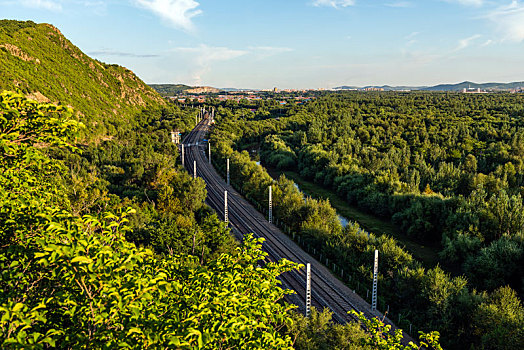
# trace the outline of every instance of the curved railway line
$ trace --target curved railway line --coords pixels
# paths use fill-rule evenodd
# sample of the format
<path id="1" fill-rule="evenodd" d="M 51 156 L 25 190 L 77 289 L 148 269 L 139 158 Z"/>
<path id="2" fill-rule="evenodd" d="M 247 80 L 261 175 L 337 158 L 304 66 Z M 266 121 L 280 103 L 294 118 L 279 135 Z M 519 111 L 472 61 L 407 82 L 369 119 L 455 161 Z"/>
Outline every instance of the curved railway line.
<path id="1" fill-rule="evenodd" d="M 269 223 L 257 210 L 221 178 L 209 162 L 205 154 L 207 148 L 201 148 L 204 137 L 209 130 L 209 119 L 205 118 L 183 139 L 185 151 L 185 165 L 190 175 L 194 173 L 193 165 L 195 160 L 197 165 L 197 176 L 203 178 L 206 183 L 207 195 L 207 202 L 217 213 L 220 217 L 224 218 L 224 191 L 228 191 L 228 216 L 230 225 L 237 238 L 241 239 L 244 234 L 254 233 L 255 237 L 263 237 L 265 241 L 262 249 L 268 253 L 269 260 L 274 261 L 284 258 L 305 265 L 311 263 L 311 305 L 319 309 L 328 308 L 333 312 L 333 320 L 343 324 L 355 318 L 347 313 L 351 309 L 363 312 L 368 318 L 375 317 L 382 319 L 383 315 L 377 311 L 371 311 L 371 306 L 338 279 L 325 267 L 315 259 L 304 251 L 274 225 Z M 283 287 L 294 290 L 297 294 L 292 294 L 287 297 L 288 301 L 297 305 L 300 311 L 305 312 L 305 295 L 306 273 L 304 268 L 285 273 L 280 277 Z M 384 322 L 395 327 L 388 318 L 384 318 Z M 407 334 L 403 340 L 408 341 L 412 340 Z"/>

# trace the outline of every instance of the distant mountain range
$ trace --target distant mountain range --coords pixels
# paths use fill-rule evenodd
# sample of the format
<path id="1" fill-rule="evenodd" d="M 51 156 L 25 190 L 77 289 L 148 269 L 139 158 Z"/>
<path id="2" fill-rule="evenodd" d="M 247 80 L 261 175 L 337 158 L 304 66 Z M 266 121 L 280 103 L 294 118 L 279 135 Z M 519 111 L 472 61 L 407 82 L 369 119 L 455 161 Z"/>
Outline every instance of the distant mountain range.
<path id="1" fill-rule="evenodd" d="M 391 86 L 387 85 L 379 86 L 367 86 L 363 87 L 349 86 L 342 86 L 333 88 L 336 90 L 351 90 L 382 89 L 385 91 L 411 91 L 415 90 L 428 91 L 462 91 L 465 89 L 479 89 L 485 91 L 509 91 L 515 89 L 524 89 L 524 82 L 498 83 L 493 82 L 491 83 L 477 83 L 466 81 L 455 84 L 441 84 L 434 86 Z"/>
<path id="2" fill-rule="evenodd" d="M 333 88 L 333 90 L 373 90 L 396 91 L 454 91 L 459 92 L 465 90 L 497 91 L 510 91 L 516 89 L 524 90 L 524 82 L 498 83 L 494 82 L 488 83 L 477 83 L 465 81 L 457 84 L 441 84 L 434 86 L 396 86 L 384 85 L 380 86 L 374 85 L 370 85 L 362 87 L 352 86 L 341 86 Z M 172 96 L 184 93 L 196 94 L 207 93 L 230 92 L 261 91 L 257 89 L 229 88 L 215 88 L 206 86 L 200 87 L 196 87 L 180 84 L 150 84 L 151 87 L 164 96 Z"/>

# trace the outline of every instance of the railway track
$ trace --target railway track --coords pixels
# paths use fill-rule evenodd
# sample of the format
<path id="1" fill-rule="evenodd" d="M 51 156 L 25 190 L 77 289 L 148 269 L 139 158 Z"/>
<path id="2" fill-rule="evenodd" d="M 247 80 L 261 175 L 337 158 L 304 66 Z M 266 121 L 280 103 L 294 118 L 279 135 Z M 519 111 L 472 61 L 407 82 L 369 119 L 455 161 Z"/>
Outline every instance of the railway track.
<path id="1" fill-rule="evenodd" d="M 228 216 L 230 225 L 237 238 L 242 239 L 243 234 L 252 233 L 257 237 L 264 238 L 263 250 L 268 253 L 269 260 L 274 261 L 284 258 L 303 265 L 311 263 L 311 304 L 319 309 L 328 308 L 333 312 L 333 318 L 336 322 L 345 323 L 354 320 L 354 316 L 348 314 L 348 310 L 355 310 L 363 313 L 369 318 L 373 317 L 384 318 L 384 322 L 392 325 L 392 329 L 396 328 L 390 321 L 377 311 L 371 311 L 371 306 L 363 299 L 346 286 L 325 267 L 295 244 L 292 240 L 272 224 L 237 192 L 222 179 L 211 165 L 205 153 L 207 144 L 202 141 L 209 130 L 209 120 L 205 118 L 183 139 L 185 151 L 185 166 L 189 173 L 194 174 L 194 161 L 196 161 L 196 174 L 206 182 L 207 196 L 207 203 L 217 212 L 220 217 L 224 218 L 224 191 L 228 191 Z M 305 295 L 306 273 L 304 268 L 284 273 L 280 278 L 284 288 L 292 289 L 297 293 L 288 296 L 288 301 L 298 306 L 300 311 L 305 312 Z M 406 341 L 413 340 L 409 337 L 404 337 Z"/>

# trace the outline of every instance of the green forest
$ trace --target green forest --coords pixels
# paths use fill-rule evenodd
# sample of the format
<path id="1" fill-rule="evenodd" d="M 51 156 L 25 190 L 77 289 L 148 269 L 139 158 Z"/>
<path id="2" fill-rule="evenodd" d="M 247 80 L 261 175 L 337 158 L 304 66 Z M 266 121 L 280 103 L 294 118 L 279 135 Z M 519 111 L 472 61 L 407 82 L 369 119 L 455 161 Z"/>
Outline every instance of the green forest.
<path id="1" fill-rule="evenodd" d="M 218 349 L 418 349 L 422 347 L 440 349 L 440 333 L 431 331 L 420 332 L 419 344 L 401 344 L 402 332 L 392 333 L 379 319 L 369 320 L 360 314 L 354 315 L 361 321 L 344 325 L 335 324 L 328 310 L 313 310 L 311 318 L 305 318 L 283 299 L 292 291 L 282 289 L 278 275 L 302 267 L 286 259 L 268 264 L 261 240 L 246 234 L 242 242 L 235 241 L 229 229 L 205 203 L 206 189 L 202 179 L 194 179 L 180 166 L 178 148 L 171 142 L 170 131 L 177 130 L 184 134 L 194 127 L 194 120 L 200 106 L 186 107 L 168 103 L 125 68 L 94 61 L 75 47 L 52 25 L 0 20 L 0 88 L 17 90 L 0 92 L 0 347 L 6 349 L 88 348 L 93 349 L 129 348 Z"/>
<path id="2" fill-rule="evenodd" d="M 214 165 L 224 173 L 226 157 L 231 160 L 231 182 L 258 206 L 267 208 L 268 185 L 274 186 L 274 214 L 282 227 L 307 249 L 315 247 L 314 255 L 335 263 L 333 270 L 344 268 L 350 286 L 371 285 L 372 275 L 371 255 L 375 249 L 380 250 L 379 305 L 382 310 L 390 309 L 392 318 L 405 325 L 412 324 L 419 330 L 437 330 L 441 332 L 443 345 L 448 348 L 462 348 L 465 344 L 488 349 L 521 349 L 524 345 L 524 310 L 522 304 L 524 276 L 524 218 L 523 203 L 524 133 L 522 128 L 524 109 L 522 96 L 514 94 L 404 93 L 349 93 L 320 94 L 314 102 L 302 105 L 288 103 L 284 112 L 276 101 L 228 103 L 219 108 L 220 118 L 211 139 L 219 158 Z M 285 175 L 273 180 L 264 168 L 255 163 L 256 158 L 272 169 L 297 171 L 301 177 L 334 191 L 352 205 L 377 217 L 389 220 L 412 241 L 432 247 L 438 253 L 439 261 L 436 266 L 425 266 L 393 237 L 364 232 L 357 222 L 343 227 L 329 201 L 305 197 Z"/>
<path id="3" fill-rule="evenodd" d="M 381 321 L 358 315 L 361 323 L 338 325 L 333 322 L 329 311 L 318 312 L 314 309 L 311 318 L 307 319 L 294 311 L 295 307 L 282 299 L 292 291 L 280 289 L 279 274 L 301 267 L 285 259 L 260 265 L 266 256 L 261 247 L 263 240 L 246 235 L 241 245 L 235 242 L 228 229 L 204 203 L 206 192 L 202 179 L 193 179 L 180 166 L 174 166 L 177 153 L 167 136 L 166 127 L 183 127 L 188 116 L 192 118 L 196 111 L 183 112 L 175 108 L 144 112 L 136 117 L 142 127 L 117 135 L 113 140 L 97 146 L 76 145 L 71 142 L 85 125 L 74 120 L 72 110 L 66 107 L 32 101 L 18 93 L 4 92 L 0 94 L 0 196 L 0 344 L 7 349 L 32 348 L 135 348 L 216 349 L 221 348 L 274 349 L 418 349 L 423 346 L 440 349 L 438 332 L 421 334 L 420 344 L 401 345 L 402 331 L 391 334 Z"/>

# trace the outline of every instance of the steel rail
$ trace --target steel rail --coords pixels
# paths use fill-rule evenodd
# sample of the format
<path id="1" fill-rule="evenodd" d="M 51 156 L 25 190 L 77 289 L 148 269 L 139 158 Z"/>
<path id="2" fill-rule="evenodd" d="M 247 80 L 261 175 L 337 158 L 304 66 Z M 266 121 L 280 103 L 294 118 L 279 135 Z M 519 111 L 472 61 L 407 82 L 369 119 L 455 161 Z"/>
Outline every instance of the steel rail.
<path id="1" fill-rule="evenodd" d="M 288 237 L 283 234 L 275 225 L 271 224 L 230 186 L 225 183 L 209 163 L 204 150 L 200 149 L 202 137 L 208 132 L 209 121 L 205 116 L 199 124 L 182 141 L 186 145 L 185 162 L 187 170 L 192 174 L 194 170 L 192 161 L 197 160 L 197 175 L 204 179 L 208 195 L 206 201 L 219 214 L 224 214 L 224 190 L 228 190 L 228 213 L 230 224 L 237 238 L 241 239 L 244 234 L 252 233 L 257 237 L 266 238 L 262 248 L 269 254 L 269 260 L 274 261 L 284 258 L 302 264 L 311 263 L 312 273 L 312 305 L 318 308 L 328 307 L 333 313 L 333 318 L 340 323 L 345 323 L 356 318 L 346 312 L 352 309 L 362 312 L 369 318 L 374 317 L 379 317 L 396 329 L 393 323 L 377 311 L 371 311 L 370 305 L 347 287 L 326 268 L 320 263 L 299 247 Z M 305 271 L 301 269 L 282 274 L 280 279 L 284 287 L 295 290 L 296 294 L 289 297 L 292 302 L 298 306 L 301 311 L 305 311 Z M 406 335 L 403 341 L 411 341 L 410 337 Z"/>
<path id="2" fill-rule="evenodd" d="M 353 317 L 347 314 L 348 309 L 360 310 L 345 298 L 343 294 L 324 277 L 318 267 L 319 263 L 309 255 L 305 256 L 303 251 L 291 241 L 285 242 L 275 234 L 275 227 L 268 223 L 253 207 L 250 212 L 245 208 L 251 205 L 244 203 L 237 203 L 239 196 L 229 187 L 230 198 L 229 205 L 231 209 L 229 214 L 231 223 L 235 225 L 238 231 L 245 233 L 252 232 L 259 236 L 266 238 L 264 249 L 269 253 L 271 260 L 275 261 L 281 258 L 285 258 L 304 265 L 308 262 L 312 263 L 312 274 L 316 278 L 312 278 L 312 301 L 314 306 L 327 307 L 333 311 L 335 319 L 341 323 L 346 322 Z M 219 213 L 223 214 L 223 190 L 227 185 L 219 182 L 217 174 L 212 171 L 205 156 L 205 152 L 197 147 L 196 149 L 190 147 L 187 153 L 189 170 L 193 172 L 193 161 L 197 160 L 197 176 L 203 177 L 206 182 L 211 206 L 216 209 Z M 305 275 L 304 270 L 292 271 L 282 276 L 300 296 L 305 293 Z M 202 134 L 206 131 L 204 120 L 188 138 L 191 144 L 196 145 L 198 141 L 202 139 Z M 306 307 L 302 299 L 299 306 Z M 289 249 L 290 243 L 295 246 Z M 301 256 L 295 252 L 302 252 Z"/>

